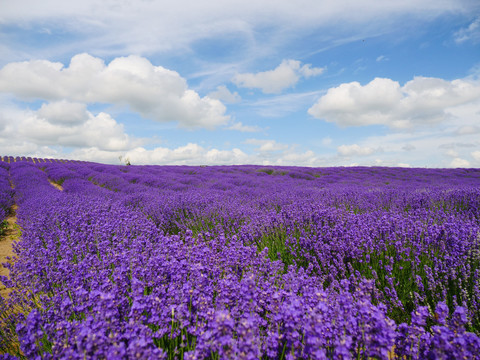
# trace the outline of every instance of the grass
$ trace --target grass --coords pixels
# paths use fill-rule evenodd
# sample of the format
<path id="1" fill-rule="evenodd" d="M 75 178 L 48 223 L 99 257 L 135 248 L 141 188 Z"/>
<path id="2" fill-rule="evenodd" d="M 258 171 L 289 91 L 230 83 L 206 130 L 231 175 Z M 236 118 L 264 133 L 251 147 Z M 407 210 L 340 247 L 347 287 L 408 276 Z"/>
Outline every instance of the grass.
<path id="1" fill-rule="evenodd" d="M 5 235 L 6 231 L 8 228 L 8 224 L 7 220 L 3 220 L 0 224 L 0 236 L 1 236 Z"/>
<path id="2" fill-rule="evenodd" d="M 357 271 L 364 278 L 374 280 L 377 289 L 383 294 L 384 300 L 389 306 L 388 316 L 398 324 L 410 321 L 410 315 L 417 305 L 426 306 L 434 310 L 441 297 L 437 284 L 435 288 L 430 287 L 427 269 L 434 269 L 434 260 L 444 255 L 437 250 L 433 248 L 416 255 L 414 245 L 410 244 L 409 256 L 400 255 L 394 245 L 387 245 L 385 250 L 376 252 L 365 252 L 362 259 L 344 258 L 343 262 L 347 271 L 345 277 L 355 276 Z M 448 273 L 435 274 L 435 278 L 448 278 L 446 284 L 447 304 L 452 313 L 457 303 L 466 303 L 470 306 L 474 297 L 475 285 L 478 280 L 476 274 L 480 269 L 480 249 L 472 252 L 465 267 L 470 269 L 470 273 L 463 275 L 462 269 L 456 268 L 457 277 L 453 280 Z M 278 228 L 263 235 L 257 244 L 259 251 L 268 248 L 267 256 L 272 260 L 281 260 L 285 266 L 285 271 L 291 265 L 307 268 L 309 264 L 306 256 L 306 251 L 298 244 L 289 244 L 286 229 Z M 480 317 L 477 313 L 473 318 L 471 324 L 466 330 L 480 334 Z M 392 297 L 392 290 L 396 293 L 399 303 Z M 327 276 L 328 268 L 324 274 L 316 272 L 317 276 Z M 386 269 L 391 266 L 391 271 Z M 342 275 L 336 280 L 341 280 Z M 387 280 L 390 276 L 392 281 Z"/>
<path id="3" fill-rule="evenodd" d="M 35 295 L 27 289 L 17 289 L 17 294 L 21 299 L 16 298 L 14 305 L 5 306 L 5 301 L 2 297 L 0 304 L 0 355 L 5 354 L 9 354 L 17 357 L 20 359 L 26 359 L 20 348 L 20 344 L 16 330 L 16 326 L 19 321 L 19 317 L 22 318 L 27 317 L 30 312 L 35 309 L 40 310 L 42 309 L 40 302 L 40 295 Z M 51 352 L 51 345 L 48 344 L 48 339 L 44 338 L 41 347 L 42 352 Z"/>

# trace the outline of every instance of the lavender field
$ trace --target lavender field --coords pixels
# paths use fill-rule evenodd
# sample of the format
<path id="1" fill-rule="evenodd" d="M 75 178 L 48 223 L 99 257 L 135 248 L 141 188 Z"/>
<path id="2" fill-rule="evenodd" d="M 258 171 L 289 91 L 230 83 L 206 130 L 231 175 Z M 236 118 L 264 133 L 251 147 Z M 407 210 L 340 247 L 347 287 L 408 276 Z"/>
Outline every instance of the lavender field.
<path id="1" fill-rule="evenodd" d="M 13 248 L 17 258 L 7 264 L 11 275 L 0 280 L 12 291 L 0 301 L 0 359 L 374 359 L 480 359 L 480 169 L 413 169 L 364 167 L 342 168 L 312 168 L 245 166 L 118 166 L 93 163 L 4 157 L 0 164 L 0 221 L 5 219 L 14 203 L 18 206 L 16 217 L 22 235 Z"/>

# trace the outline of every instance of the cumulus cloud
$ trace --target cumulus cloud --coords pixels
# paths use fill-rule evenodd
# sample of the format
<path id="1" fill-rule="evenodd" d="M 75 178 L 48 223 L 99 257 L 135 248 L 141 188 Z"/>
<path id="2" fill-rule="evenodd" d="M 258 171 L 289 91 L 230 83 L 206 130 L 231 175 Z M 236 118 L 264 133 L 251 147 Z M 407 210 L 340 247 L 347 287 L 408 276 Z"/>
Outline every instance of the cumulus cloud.
<path id="1" fill-rule="evenodd" d="M 379 150 L 371 147 L 365 146 L 360 146 L 357 144 L 354 144 L 350 145 L 342 145 L 337 148 L 337 151 L 340 156 L 348 157 L 355 156 L 367 156 L 373 154 Z"/>
<path id="2" fill-rule="evenodd" d="M 451 161 L 450 166 L 454 168 L 463 168 L 470 167 L 470 162 L 467 160 L 460 158 L 456 158 Z"/>
<path id="3" fill-rule="evenodd" d="M 213 99 L 217 99 L 226 103 L 231 103 L 229 104 L 237 103 L 241 101 L 241 98 L 237 91 L 233 93 L 225 86 L 223 85 L 217 87 L 216 91 L 210 92 L 207 96 Z"/>
<path id="4" fill-rule="evenodd" d="M 321 75 L 325 70 L 325 68 L 313 68 L 312 69 L 311 64 L 306 64 L 299 68 L 298 71 L 303 77 L 308 78 L 315 76 Z"/>
<path id="5" fill-rule="evenodd" d="M 476 161 L 480 161 L 480 151 L 475 151 L 471 153 L 471 155 Z"/>
<path id="6" fill-rule="evenodd" d="M 308 110 L 309 114 L 316 118 L 332 122 L 344 127 L 349 126 L 384 125 L 394 128 L 401 129 L 410 128 L 421 125 L 438 123 L 452 116 L 449 110 L 454 107 L 470 103 L 478 104 L 480 97 L 480 82 L 471 80 L 461 79 L 450 81 L 437 78 L 416 77 L 402 86 L 397 82 L 386 78 L 376 78 L 364 86 L 357 82 L 345 83 L 337 87 L 331 88 Z"/>
<path id="7" fill-rule="evenodd" d="M 62 100 L 57 102 L 45 103 L 37 111 L 21 109 L 11 103 L 4 102 L 0 108 L 0 154 L 39 157 L 65 158 L 119 164 L 119 157 L 127 158 L 134 164 L 176 164 L 180 165 L 259 164 L 299 165 L 319 165 L 318 158 L 312 151 L 298 152 L 294 146 L 279 143 L 274 140 L 261 140 L 251 139 L 251 143 L 257 146 L 255 150 L 247 153 L 243 149 L 236 147 L 225 149 L 201 145 L 193 142 L 173 148 L 162 146 L 146 149 L 147 139 L 141 139 L 130 136 L 126 133 L 124 127 L 111 116 L 104 112 L 94 114 L 81 104 Z M 72 117 L 65 122 L 62 116 L 68 116 Z"/>
<path id="8" fill-rule="evenodd" d="M 299 81 L 300 77 L 308 78 L 312 76 L 316 76 L 322 74 L 324 70 L 323 68 L 312 68 L 310 63 L 302 66 L 301 67 L 301 62 L 296 60 L 283 60 L 281 64 L 277 67 L 275 69 L 263 72 L 237 74 L 232 80 L 238 87 L 253 88 L 259 89 L 264 93 L 269 94 L 278 93 L 287 88 L 294 86 Z"/>
<path id="9" fill-rule="evenodd" d="M 188 88 L 187 82 L 178 73 L 159 66 L 152 65 L 147 59 L 137 56 L 120 57 L 113 60 L 107 65 L 100 59 L 87 54 L 79 54 L 72 58 L 69 67 L 64 67 L 62 63 L 38 60 L 10 63 L 0 69 L 0 91 L 26 99 L 41 99 L 56 101 L 64 99 L 71 102 L 92 103 L 106 103 L 126 105 L 146 118 L 162 122 L 176 121 L 183 127 L 196 127 L 213 128 L 227 122 L 229 117 L 225 115 L 226 108 L 219 100 L 208 97 L 200 97 L 198 93 Z M 56 111 L 54 108 L 45 111 Z"/>
<path id="10" fill-rule="evenodd" d="M 7 140 L 15 139 L 15 143 L 32 143 L 34 147 L 43 146 L 58 146 L 78 148 L 87 147 L 95 147 L 107 151 L 117 151 L 126 150 L 140 145 L 143 141 L 131 137 L 125 133 L 123 125 L 119 123 L 108 114 L 103 112 L 95 115 L 88 111 L 83 104 L 61 101 L 44 104 L 37 111 L 13 109 L 2 111 L 0 115 L 1 123 L 6 124 L 0 132 L 0 137 Z"/>
<path id="11" fill-rule="evenodd" d="M 245 140 L 245 144 L 256 145 L 255 152 L 249 156 L 248 163 L 252 164 L 273 165 L 298 166 L 325 166 L 327 163 L 326 159 L 320 156 L 311 150 L 299 151 L 297 144 L 288 144 L 282 143 L 269 139 L 252 139 L 254 138 Z"/>
<path id="12" fill-rule="evenodd" d="M 186 145 L 175 149 L 171 149 L 160 147 L 150 151 L 143 148 L 137 148 L 127 152 L 126 157 L 135 163 L 150 162 L 162 164 L 162 163 L 169 162 L 175 164 L 187 164 L 193 161 L 198 161 L 201 155 L 205 155 L 205 149 L 197 144 L 189 143 Z"/>
<path id="13" fill-rule="evenodd" d="M 42 104 L 41 108 L 37 112 L 37 117 L 45 119 L 52 124 L 65 125 L 77 125 L 85 122 L 89 117 L 88 113 L 86 109 L 86 104 L 69 102 L 63 99 L 62 101 L 50 103 L 46 103 Z"/>
<path id="14" fill-rule="evenodd" d="M 463 159 L 478 167 L 479 163 L 474 160 L 473 152 L 477 151 L 480 147 L 480 141 L 477 134 L 465 135 L 460 138 L 450 129 L 456 129 L 456 124 L 450 126 L 420 129 L 415 132 L 392 132 L 380 135 L 374 135 L 359 139 L 357 143 L 360 148 L 372 148 L 379 151 L 368 156 L 351 158 L 339 156 L 339 160 L 354 160 L 359 163 L 362 158 L 361 165 L 372 165 L 372 157 L 374 156 L 382 159 L 385 166 L 395 166 L 399 163 L 407 163 L 414 167 L 437 167 L 441 168 L 452 167 L 451 162 L 456 158 Z"/>
<path id="15" fill-rule="evenodd" d="M 321 161 L 317 155 L 313 151 L 309 150 L 307 151 L 298 153 L 294 151 L 289 151 L 285 153 L 282 157 L 277 160 L 276 165 L 293 165 L 300 166 L 298 165 L 307 166 L 319 166 L 319 162 Z"/>
<path id="16" fill-rule="evenodd" d="M 151 149 L 147 149 L 143 147 L 137 147 L 126 152 L 112 152 L 99 149 L 95 147 L 78 149 L 68 155 L 68 158 L 97 162 L 118 163 L 120 157 L 127 159 L 133 164 L 138 165 L 146 164 L 173 165 L 231 165 L 248 164 L 271 165 L 318 166 L 325 165 L 325 160 L 320 158 L 312 151 L 298 152 L 292 147 L 285 149 L 281 152 L 273 155 L 271 152 L 247 153 L 238 148 L 226 150 L 222 150 L 214 148 L 207 148 L 195 143 L 189 143 L 186 145 L 171 149 L 166 147 L 158 147 Z"/>
<path id="17" fill-rule="evenodd" d="M 137 147 L 124 153 L 109 154 L 98 149 L 86 149 L 76 152 L 75 156 L 82 159 L 89 159 L 93 160 L 99 157 L 110 158 L 109 162 L 114 162 L 120 155 L 129 160 L 132 164 L 136 164 L 140 165 L 144 164 L 175 165 L 219 165 L 242 164 L 247 162 L 249 156 L 241 150 L 237 148 L 229 150 L 209 149 L 201 146 L 195 143 L 187 143 L 189 144 L 172 149 L 165 147 L 157 147 L 153 149 L 146 149 L 143 147 Z"/>

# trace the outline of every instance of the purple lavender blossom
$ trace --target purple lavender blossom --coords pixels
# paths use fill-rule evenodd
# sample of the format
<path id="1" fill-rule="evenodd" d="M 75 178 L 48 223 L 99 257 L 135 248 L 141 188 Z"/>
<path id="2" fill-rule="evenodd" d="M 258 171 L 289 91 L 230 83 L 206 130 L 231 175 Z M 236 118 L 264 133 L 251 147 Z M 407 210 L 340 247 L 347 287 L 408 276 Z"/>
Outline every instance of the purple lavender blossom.
<path id="1" fill-rule="evenodd" d="M 12 316 L 21 351 L 28 358 L 186 358 L 290 359 L 387 358 L 394 353 L 398 358 L 473 358 L 480 350 L 480 290 L 479 273 L 480 195 L 478 170 L 389 169 L 381 168 L 305 168 L 242 166 L 220 167 L 117 166 L 80 162 L 20 162 L 0 164 L 0 196 L 11 180 L 15 186 L 9 205 L 16 201 L 23 239 L 14 247 L 19 259 L 11 268 L 11 279 L 5 282 L 14 289 L 10 299 L 0 302 L 0 316 Z M 0 335 L 13 333 L 0 323 Z M 54 188 L 48 180 L 62 184 L 63 191 Z M 22 312 L 12 311 L 20 303 Z"/>

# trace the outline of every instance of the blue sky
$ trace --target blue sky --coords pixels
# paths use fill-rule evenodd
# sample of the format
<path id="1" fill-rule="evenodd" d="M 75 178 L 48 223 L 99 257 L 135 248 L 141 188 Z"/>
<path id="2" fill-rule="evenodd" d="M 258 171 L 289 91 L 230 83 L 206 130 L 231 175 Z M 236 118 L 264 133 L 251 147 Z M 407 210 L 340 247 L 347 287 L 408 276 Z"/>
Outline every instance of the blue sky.
<path id="1" fill-rule="evenodd" d="M 0 0 L 0 154 L 39 157 L 67 158 L 119 164 L 127 158 L 134 164 L 246 164 L 320 166 L 345 166 L 480 167 L 480 5 L 478 1 L 448 0 L 375 1 L 371 0 L 301 1 L 154 1 L 49 1 Z"/>

